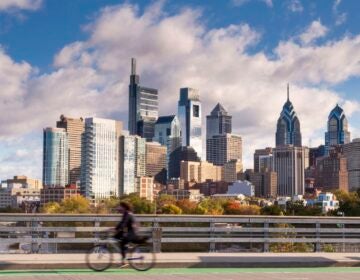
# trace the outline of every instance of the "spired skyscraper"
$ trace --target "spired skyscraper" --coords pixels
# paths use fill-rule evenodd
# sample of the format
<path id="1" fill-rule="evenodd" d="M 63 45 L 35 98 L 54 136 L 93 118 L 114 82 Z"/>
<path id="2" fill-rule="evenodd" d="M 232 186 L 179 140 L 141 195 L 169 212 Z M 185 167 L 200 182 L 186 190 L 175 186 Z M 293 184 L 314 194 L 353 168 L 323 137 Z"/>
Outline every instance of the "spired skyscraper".
<path id="1" fill-rule="evenodd" d="M 158 93 L 157 89 L 154 89 L 140 86 L 140 77 L 136 73 L 136 62 L 135 58 L 131 58 L 131 71 L 129 89 L 129 105 L 128 128 L 131 135 L 138 135 L 146 139 L 151 142 L 154 135 L 154 126 L 156 121 L 158 117 Z"/>
<path id="2" fill-rule="evenodd" d="M 201 109 L 201 105 L 199 93 L 198 89 L 186 88 L 180 88 L 180 99 L 178 103 L 178 117 L 181 125 L 182 141 L 182 146 L 191 146 L 196 152 L 199 157 L 202 158 L 202 121 L 201 116 L 202 114 Z"/>
<path id="3" fill-rule="evenodd" d="M 296 147 L 302 147 L 302 139 L 299 120 L 294 109 L 294 107 L 290 100 L 289 93 L 289 84 L 287 87 L 287 100 L 283 107 L 283 109 L 281 113 L 277 123 L 276 140 L 276 147 L 287 145 L 293 145 Z"/>
<path id="4" fill-rule="evenodd" d="M 232 116 L 228 114 L 228 113 L 220 103 L 218 103 L 207 117 L 206 116 L 207 122 L 207 129 L 206 133 L 207 137 L 205 138 L 210 139 L 212 136 L 217 135 L 223 135 L 227 133 L 231 133 L 232 131 Z"/>
<path id="5" fill-rule="evenodd" d="M 328 122 L 327 124 L 328 130 L 325 134 L 325 146 L 326 154 L 328 154 L 331 146 L 347 144 L 350 143 L 350 133 L 348 129 L 348 121 L 342 108 L 337 104 L 334 109 L 330 113 L 328 118 Z"/>

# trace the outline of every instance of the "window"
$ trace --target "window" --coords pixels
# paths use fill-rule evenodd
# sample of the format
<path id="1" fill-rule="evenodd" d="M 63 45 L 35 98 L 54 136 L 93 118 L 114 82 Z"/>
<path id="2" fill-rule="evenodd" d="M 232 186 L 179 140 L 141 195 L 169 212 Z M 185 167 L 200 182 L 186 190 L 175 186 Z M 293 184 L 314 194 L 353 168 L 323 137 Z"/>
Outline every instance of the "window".
<path id="1" fill-rule="evenodd" d="M 199 105 L 193 105 L 193 117 L 199 117 L 200 113 L 200 109 Z"/>
<path id="2" fill-rule="evenodd" d="M 166 130 L 166 135 L 169 136 L 171 135 L 171 130 L 172 129 L 168 128 Z"/>

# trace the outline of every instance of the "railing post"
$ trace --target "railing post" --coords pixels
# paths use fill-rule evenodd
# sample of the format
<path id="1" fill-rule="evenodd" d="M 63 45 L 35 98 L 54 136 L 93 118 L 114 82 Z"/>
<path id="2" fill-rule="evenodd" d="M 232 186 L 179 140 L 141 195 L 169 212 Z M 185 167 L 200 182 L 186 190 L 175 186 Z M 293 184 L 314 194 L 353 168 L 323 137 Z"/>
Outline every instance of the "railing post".
<path id="1" fill-rule="evenodd" d="M 265 252 L 269 252 L 269 239 L 268 241 L 269 235 L 269 222 L 266 220 L 264 223 L 264 238 L 263 251 Z"/>
<path id="2" fill-rule="evenodd" d="M 153 248 L 153 249 L 155 253 L 160 253 L 161 251 L 161 244 L 162 234 L 162 230 L 159 224 L 159 223 L 155 217 L 153 224 L 152 232 Z"/>
<path id="3" fill-rule="evenodd" d="M 216 250 L 215 233 L 215 222 L 212 220 L 211 219 L 210 226 L 210 238 L 209 251 L 211 252 L 215 252 Z"/>
<path id="4" fill-rule="evenodd" d="M 100 220 L 99 222 L 98 218 L 96 218 L 94 224 L 94 233 L 95 233 L 94 237 L 96 238 L 96 242 L 99 243 L 100 233 L 99 234 Z"/>
<path id="5" fill-rule="evenodd" d="M 315 252 L 321 252 L 321 245 L 320 241 L 321 235 L 321 225 L 318 221 L 316 224 L 316 237 Z"/>

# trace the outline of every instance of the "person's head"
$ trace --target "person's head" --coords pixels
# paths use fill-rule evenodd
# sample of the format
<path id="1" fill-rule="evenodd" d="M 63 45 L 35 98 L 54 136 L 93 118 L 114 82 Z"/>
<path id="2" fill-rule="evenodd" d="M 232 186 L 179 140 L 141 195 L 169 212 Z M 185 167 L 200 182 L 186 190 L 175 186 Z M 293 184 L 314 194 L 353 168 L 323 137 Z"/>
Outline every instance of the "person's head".
<path id="1" fill-rule="evenodd" d="M 121 201 L 123 202 L 120 202 L 119 207 L 118 209 L 120 213 L 128 212 L 132 210 L 131 207 L 131 205 L 129 203 L 125 202 Z"/>

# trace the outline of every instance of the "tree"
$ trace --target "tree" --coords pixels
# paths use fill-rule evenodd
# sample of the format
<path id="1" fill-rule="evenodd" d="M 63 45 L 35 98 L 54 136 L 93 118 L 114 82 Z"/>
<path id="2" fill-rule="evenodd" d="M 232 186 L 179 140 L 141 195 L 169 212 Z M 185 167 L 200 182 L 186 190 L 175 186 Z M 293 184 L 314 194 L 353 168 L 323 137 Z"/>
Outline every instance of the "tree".
<path id="1" fill-rule="evenodd" d="M 322 215 L 322 208 L 318 206 L 305 206 L 303 202 L 304 201 L 289 201 L 291 202 L 287 202 L 286 213 L 286 215 L 305 216 L 318 216 Z"/>
<path id="2" fill-rule="evenodd" d="M 260 213 L 260 207 L 256 205 L 242 205 L 238 202 L 240 201 L 233 200 L 229 200 L 225 205 L 225 214 L 230 215 L 259 215 Z"/>
<path id="3" fill-rule="evenodd" d="M 155 203 L 152 202 L 144 198 L 140 198 L 138 193 L 131 193 L 131 194 L 121 197 L 120 201 L 124 201 L 132 205 L 134 213 L 139 214 L 153 214 L 155 211 Z"/>
<path id="4" fill-rule="evenodd" d="M 180 214 L 178 215 L 182 214 L 182 209 L 177 206 L 173 204 L 164 204 L 166 205 L 162 206 L 161 210 L 162 214 Z"/>
<path id="5" fill-rule="evenodd" d="M 271 205 L 269 206 L 264 206 L 261 210 L 261 215 L 270 215 L 279 216 L 283 216 L 283 210 L 277 205 Z"/>
<path id="6" fill-rule="evenodd" d="M 184 199 L 176 202 L 176 206 L 177 206 L 181 209 L 183 214 L 196 214 L 197 210 L 196 212 L 197 207 L 197 203 L 188 199 Z"/>
<path id="7" fill-rule="evenodd" d="M 340 190 L 336 190 L 334 193 L 336 197 L 339 201 L 339 208 L 337 212 L 343 212 L 345 216 L 360 216 L 360 201 L 359 194 L 356 192 L 347 192 Z"/>
<path id="8" fill-rule="evenodd" d="M 55 202 L 51 202 L 44 205 L 42 212 L 52 214 L 58 213 L 65 214 L 86 214 L 91 213 L 91 209 L 89 200 L 82 196 L 72 196 L 74 197 L 67 198 L 63 200 L 59 203 Z"/>
<path id="9" fill-rule="evenodd" d="M 226 202 L 226 200 L 220 199 L 210 198 L 206 198 L 202 200 L 199 205 L 201 208 L 199 209 L 204 209 L 206 212 L 203 214 L 214 215 L 221 215 L 224 213 L 224 209 L 223 207 Z"/>

